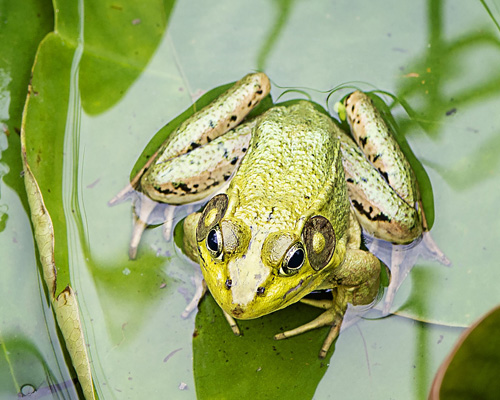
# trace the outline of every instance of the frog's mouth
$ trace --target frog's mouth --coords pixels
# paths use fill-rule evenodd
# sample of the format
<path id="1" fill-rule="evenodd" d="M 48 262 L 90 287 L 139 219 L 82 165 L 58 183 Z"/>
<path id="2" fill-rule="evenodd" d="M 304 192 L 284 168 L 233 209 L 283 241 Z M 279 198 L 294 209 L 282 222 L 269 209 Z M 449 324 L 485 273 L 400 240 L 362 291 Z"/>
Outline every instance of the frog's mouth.
<path id="1" fill-rule="evenodd" d="M 291 304 L 297 302 L 301 297 L 301 291 L 306 285 L 304 280 L 300 279 L 297 284 L 290 288 L 284 293 L 280 293 L 280 287 L 275 288 L 267 282 L 263 282 L 263 286 L 253 287 L 253 291 L 247 286 L 239 293 L 235 291 L 227 290 L 214 296 L 219 305 L 229 314 L 237 319 L 255 319 L 286 307 Z M 236 289 L 236 284 L 235 286 L 229 289 Z M 272 276 L 269 280 L 272 280 Z"/>
<path id="2" fill-rule="evenodd" d="M 246 319 L 248 318 L 244 318 L 245 312 L 245 310 L 239 306 L 236 306 L 236 307 L 232 309 L 230 314 L 235 318 L 240 319 Z"/>
<path id="3" fill-rule="evenodd" d="M 267 304 L 265 303 L 258 305 L 255 304 L 247 307 L 243 307 L 240 305 L 233 306 L 228 313 L 237 319 L 241 319 L 245 320 L 250 319 L 255 319 L 271 313 L 287 306 L 287 304 L 282 304 L 281 307 L 279 306 Z"/>
<path id="4" fill-rule="evenodd" d="M 259 307 L 258 308 L 252 307 L 242 307 L 241 305 L 237 305 L 230 309 L 229 314 L 235 318 L 245 320 L 251 319 L 255 319 L 266 315 L 275 310 L 270 310 L 266 307 L 263 308 Z"/>

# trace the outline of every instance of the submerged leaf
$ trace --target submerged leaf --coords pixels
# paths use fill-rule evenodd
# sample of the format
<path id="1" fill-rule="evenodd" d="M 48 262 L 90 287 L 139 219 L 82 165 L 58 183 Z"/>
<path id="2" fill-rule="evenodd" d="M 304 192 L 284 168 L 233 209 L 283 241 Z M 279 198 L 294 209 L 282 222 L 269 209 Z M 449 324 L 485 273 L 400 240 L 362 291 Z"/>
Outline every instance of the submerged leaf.
<path id="1" fill-rule="evenodd" d="M 83 334 L 82 329 L 76 296 L 69 285 L 64 291 L 59 294 L 53 303 L 59 326 L 64 337 L 68 351 L 71 355 L 73 367 L 75 368 L 81 386 L 86 399 L 95 399 L 94 390 L 90 367 L 90 362 Z"/>

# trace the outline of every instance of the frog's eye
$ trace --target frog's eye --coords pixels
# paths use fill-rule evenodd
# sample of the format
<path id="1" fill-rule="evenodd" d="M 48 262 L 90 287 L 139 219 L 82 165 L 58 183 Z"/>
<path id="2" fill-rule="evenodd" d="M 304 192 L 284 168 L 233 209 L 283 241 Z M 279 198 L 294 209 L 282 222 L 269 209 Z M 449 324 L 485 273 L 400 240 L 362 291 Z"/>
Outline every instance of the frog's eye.
<path id="1" fill-rule="evenodd" d="M 213 258 L 217 258 L 221 255 L 222 251 L 222 245 L 223 241 L 220 227 L 217 225 L 209 231 L 206 240 L 206 246 Z"/>
<path id="2" fill-rule="evenodd" d="M 303 265 L 305 260 L 305 252 L 302 243 L 296 241 L 287 251 L 283 259 L 281 267 L 279 271 L 280 274 L 288 276 L 296 274 L 300 269 Z"/>
<path id="3" fill-rule="evenodd" d="M 321 215 L 317 215 L 310 218 L 306 223 L 304 227 L 303 234 L 306 249 L 311 267 L 317 271 L 325 267 L 330 261 L 334 252 L 336 244 L 336 239 L 334 230 L 329 220 Z"/>
<path id="4" fill-rule="evenodd" d="M 208 234 L 212 231 L 213 228 L 217 226 L 223 217 L 227 209 L 228 203 L 228 198 L 226 194 L 220 194 L 215 196 L 207 203 L 199 220 L 198 225 L 196 231 L 196 240 L 200 242 L 206 239 Z M 222 246 L 222 239 L 218 241 Z"/>

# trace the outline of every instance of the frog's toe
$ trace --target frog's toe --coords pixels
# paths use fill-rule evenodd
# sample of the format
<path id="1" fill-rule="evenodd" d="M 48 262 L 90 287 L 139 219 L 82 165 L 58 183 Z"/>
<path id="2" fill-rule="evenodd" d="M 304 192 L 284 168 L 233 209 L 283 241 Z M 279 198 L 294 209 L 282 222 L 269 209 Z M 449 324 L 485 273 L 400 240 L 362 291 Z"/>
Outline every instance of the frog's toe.
<path id="1" fill-rule="evenodd" d="M 430 232 L 428 231 L 423 233 L 423 241 L 425 252 L 424 254 L 431 260 L 435 260 L 447 267 L 452 266 L 452 262 L 446 255 L 438 246 L 432 237 Z"/>
<path id="2" fill-rule="evenodd" d="M 323 359 L 324 358 L 325 358 L 330 348 L 333 343 L 337 338 L 339 334 L 343 319 L 339 316 L 337 316 L 337 318 L 334 324 L 331 328 L 326 339 L 325 340 L 320 350 L 319 354 L 319 358 Z"/>
<path id="3" fill-rule="evenodd" d="M 181 315 L 182 318 L 185 319 L 197 308 L 199 303 L 205 294 L 207 289 L 206 281 L 202 278 L 201 273 L 197 273 L 194 278 L 195 287 L 196 287 L 195 293 L 192 299 L 189 303 L 184 310 Z"/>
<path id="4" fill-rule="evenodd" d="M 343 316 L 336 312 L 335 312 L 333 308 L 330 308 L 315 319 L 303 325 L 288 331 L 280 333 L 274 336 L 274 340 L 280 340 L 301 334 L 308 331 L 325 326 L 331 326 L 329 333 L 323 344 L 319 354 L 319 358 L 324 358 L 332 344 L 338 336 L 342 322 Z"/>
<path id="5" fill-rule="evenodd" d="M 238 326 L 234 318 L 228 313 L 223 310 L 222 310 L 225 317 L 231 328 L 231 329 L 236 336 L 240 336 L 241 335 L 241 331 L 240 331 Z"/>
<path id="6" fill-rule="evenodd" d="M 338 319 L 335 312 L 331 309 L 329 309 L 310 322 L 300 326 L 294 329 L 277 334 L 274 337 L 275 340 L 280 340 L 301 334 L 309 331 L 315 329 L 325 326 L 331 325 Z M 340 317 L 340 321 L 343 319 Z"/>
<path id="7" fill-rule="evenodd" d="M 129 258 L 133 260 L 136 258 L 138 248 L 143 234 L 148 225 L 149 216 L 150 216 L 158 204 L 146 196 L 141 196 L 140 207 L 137 214 L 134 213 L 133 223 L 133 227 L 131 239 L 129 247 Z"/>

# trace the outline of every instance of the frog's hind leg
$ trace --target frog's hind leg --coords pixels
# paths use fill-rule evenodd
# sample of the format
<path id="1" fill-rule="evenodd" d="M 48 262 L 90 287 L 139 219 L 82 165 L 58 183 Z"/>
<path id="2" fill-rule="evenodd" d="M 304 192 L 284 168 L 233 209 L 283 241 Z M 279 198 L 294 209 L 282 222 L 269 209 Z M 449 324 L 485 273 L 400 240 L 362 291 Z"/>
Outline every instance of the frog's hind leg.
<path id="1" fill-rule="evenodd" d="M 173 179 L 168 176 L 169 166 L 173 168 L 171 161 L 181 159 L 184 163 L 180 172 L 191 172 L 190 166 L 197 164 L 205 174 L 209 168 L 201 163 L 204 159 L 197 158 L 181 157 L 194 152 L 199 157 L 200 153 L 195 151 L 201 147 L 210 147 L 210 143 L 231 130 L 238 131 L 240 124 L 250 111 L 262 101 L 270 93 L 270 81 L 264 73 L 253 73 L 246 76 L 237 82 L 209 104 L 189 117 L 176 128 L 166 139 L 160 148 L 152 155 L 127 186 L 118 193 L 108 204 L 112 206 L 122 201 L 135 191 L 143 192 L 152 199 L 162 203 L 177 204 L 183 204 L 201 199 L 211 194 L 197 188 L 208 184 L 211 192 L 216 191 L 218 186 L 222 186 L 229 178 L 232 172 L 223 172 L 221 176 L 222 180 L 211 180 L 209 176 L 200 173 L 201 179 L 196 183 L 196 179 L 186 182 L 186 176 L 180 175 L 181 180 L 172 180 L 180 176 L 174 171 Z M 135 257 L 142 233 L 147 225 L 148 216 L 154 210 L 147 204 L 139 214 L 132 238 L 131 247 L 129 251 L 131 258 Z M 226 169 L 233 171 L 239 157 L 228 153 L 231 158 L 223 157 L 222 165 L 226 161 Z M 248 143 L 242 147 L 248 149 Z M 162 181 L 166 174 L 167 179 Z"/>
<path id="2" fill-rule="evenodd" d="M 428 255 L 445 265 L 450 265 L 449 261 L 430 236 L 426 222 L 417 181 L 410 165 L 381 114 L 374 106 L 372 100 L 364 93 L 357 91 L 348 96 L 344 102 L 352 134 L 358 146 L 347 135 L 339 136 L 341 142 L 344 167 L 346 175 L 349 194 L 356 216 L 368 234 L 394 244 L 391 259 L 386 261 L 390 267 L 392 275 L 383 310 L 387 312 L 391 305 L 396 291 L 417 257 L 405 255 L 407 248 L 397 246 L 412 243 L 422 235 L 423 240 L 415 254 Z"/>
<path id="3" fill-rule="evenodd" d="M 141 189 L 148 194 L 138 193 L 141 202 L 133 230 L 132 238 L 129 252 L 131 259 L 135 258 L 137 250 L 142 234 L 147 226 L 149 217 L 159 202 L 177 205 L 192 203 L 203 199 L 225 188 L 234 172 L 239 166 L 248 148 L 252 131 L 257 121 L 249 121 L 206 145 L 195 149 L 190 152 L 151 167 L 156 174 L 148 176 L 140 182 Z M 168 214 L 165 229 L 167 233 L 172 220 L 172 216 Z M 159 193 L 158 197 L 151 196 L 152 193 Z M 172 212 L 174 208 L 165 210 Z M 155 177 L 154 182 L 151 177 Z"/>

